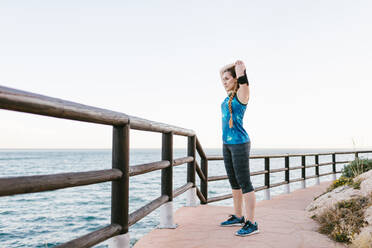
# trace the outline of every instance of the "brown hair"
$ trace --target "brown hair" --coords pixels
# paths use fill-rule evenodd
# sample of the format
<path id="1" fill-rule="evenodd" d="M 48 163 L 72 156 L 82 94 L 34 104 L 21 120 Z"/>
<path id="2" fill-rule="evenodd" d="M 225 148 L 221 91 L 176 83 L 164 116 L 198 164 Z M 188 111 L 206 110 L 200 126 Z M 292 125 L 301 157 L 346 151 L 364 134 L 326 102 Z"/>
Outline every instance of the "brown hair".
<path id="1" fill-rule="evenodd" d="M 233 127 L 232 110 L 231 103 L 236 93 L 239 88 L 239 84 L 237 82 L 234 88 L 232 93 L 229 98 L 228 105 L 229 110 L 230 114 L 229 127 L 231 128 Z M 224 72 L 229 72 L 233 78 L 236 78 L 235 66 L 234 66 L 225 70 Z"/>

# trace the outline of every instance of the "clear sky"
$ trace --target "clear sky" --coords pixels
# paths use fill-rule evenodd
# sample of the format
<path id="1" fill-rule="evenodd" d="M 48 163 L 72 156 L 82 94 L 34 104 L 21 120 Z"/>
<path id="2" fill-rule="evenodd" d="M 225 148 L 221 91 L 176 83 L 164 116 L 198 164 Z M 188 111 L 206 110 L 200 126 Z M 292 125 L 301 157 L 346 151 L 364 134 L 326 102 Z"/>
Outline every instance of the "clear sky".
<path id="1" fill-rule="evenodd" d="M 240 58 L 246 64 L 251 93 L 244 119 L 244 127 L 250 136 L 252 148 L 372 148 L 371 118 L 372 94 L 372 2 L 368 0 L 348 1 L 336 0 L 276 1 L 98 1 L 9 1 L 0 1 L 0 85 L 24 90 L 121 112 L 152 120 L 195 130 L 203 146 L 207 148 L 218 148 L 222 146 L 221 114 L 220 104 L 227 95 L 219 78 L 219 68 Z M 112 127 L 40 116 L 0 109 L 0 148 L 111 148 Z M 161 134 L 131 130 L 130 147 L 161 147 Z M 186 137 L 175 137 L 175 147 L 185 147 Z"/>

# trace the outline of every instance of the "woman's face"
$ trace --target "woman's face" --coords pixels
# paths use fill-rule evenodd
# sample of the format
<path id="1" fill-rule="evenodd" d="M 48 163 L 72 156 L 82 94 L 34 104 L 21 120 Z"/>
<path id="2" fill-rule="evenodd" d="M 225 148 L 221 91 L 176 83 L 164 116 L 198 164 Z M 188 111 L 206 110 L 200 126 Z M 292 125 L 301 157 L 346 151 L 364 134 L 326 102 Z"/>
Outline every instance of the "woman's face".
<path id="1" fill-rule="evenodd" d="M 234 87 L 237 81 L 237 79 L 233 78 L 230 72 L 226 71 L 228 72 L 224 72 L 222 76 L 223 81 L 223 85 L 226 91 L 228 92 L 234 89 Z"/>

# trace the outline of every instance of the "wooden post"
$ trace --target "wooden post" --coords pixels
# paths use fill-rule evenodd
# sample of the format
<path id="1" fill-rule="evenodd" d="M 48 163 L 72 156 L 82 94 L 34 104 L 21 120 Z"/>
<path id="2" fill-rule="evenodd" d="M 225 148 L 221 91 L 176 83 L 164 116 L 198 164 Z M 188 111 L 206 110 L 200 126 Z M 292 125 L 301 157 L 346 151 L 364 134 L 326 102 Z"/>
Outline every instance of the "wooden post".
<path id="1" fill-rule="evenodd" d="M 206 179 L 205 181 L 203 180 L 201 180 L 201 192 L 203 195 L 206 201 L 205 203 L 201 202 L 201 204 L 207 204 L 208 200 L 208 160 L 205 158 L 201 157 L 201 169 Z"/>
<path id="2" fill-rule="evenodd" d="M 290 177 L 289 162 L 289 156 L 286 156 L 285 159 L 285 169 L 286 167 L 285 176 L 285 181 L 287 182 L 286 187 L 287 193 L 290 193 Z"/>
<path id="3" fill-rule="evenodd" d="M 170 162 L 170 166 L 161 170 L 161 195 L 167 195 L 169 198 L 168 202 L 164 204 L 160 207 L 160 221 L 159 228 L 176 228 L 177 225 L 174 224 L 173 211 L 173 132 L 167 133 L 162 133 L 162 160 L 167 160 Z"/>
<path id="4" fill-rule="evenodd" d="M 123 173 L 123 175 L 120 179 L 112 181 L 111 211 L 111 224 L 119 224 L 122 228 L 120 235 L 113 237 L 109 242 L 111 247 L 130 247 L 129 240 L 129 235 L 128 231 L 129 223 L 129 175 L 129 132 L 130 128 L 129 124 L 122 126 L 114 126 L 113 129 L 112 160 L 112 168 L 120 169 Z"/>
<path id="5" fill-rule="evenodd" d="M 267 172 L 265 174 L 265 186 L 267 186 L 267 188 L 265 190 L 265 194 L 264 198 L 265 200 L 269 200 L 271 199 L 270 192 L 270 159 L 269 157 L 265 157 L 265 169 Z"/>
<path id="6" fill-rule="evenodd" d="M 359 159 L 359 157 L 358 152 L 355 152 L 355 159 Z"/>
<path id="7" fill-rule="evenodd" d="M 316 184 L 320 184 L 319 171 L 319 155 L 315 155 L 315 165 L 316 163 L 315 172 L 316 177 L 317 175 L 316 180 Z"/>
<path id="8" fill-rule="evenodd" d="M 194 162 L 188 162 L 187 165 L 187 182 L 189 182 L 193 183 L 193 187 L 188 190 L 187 195 L 187 206 L 197 206 L 197 199 L 196 184 L 195 180 L 196 176 L 196 148 L 196 137 L 195 135 L 193 136 L 188 136 L 188 141 L 187 156 L 190 156 L 194 158 Z"/>
<path id="9" fill-rule="evenodd" d="M 305 169 L 306 163 L 306 154 L 305 156 L 301 156 L 301 164 L 303 167 L 301 173 L 301 178 L 304 179 L 300 182 L 302 182 L 301 185 L 302 183 L 302 188 L 305 188 L 306 186 L 306 167 Z"/>
<path id="10" fill-rule="evenodd" d="M 195 149 L 196 151 L 196 137 L 194 136 L 189 136 L 188 139 L 188 145 L 187 152 L 187 156 L 191 156 L 194 157 L 194 161 L 192 162 L 188 162 L 187 165 L 187 182 L 191 182 L 193 183 L 193 187 L 195 187 L 195 179 L 196 169 L 195 164 L 196 154 Z"/>
<path id="11" fill-rule="evenodd" d="M 336 180 L 337 176 L 336 178 L 336 155 L 334 152 L 332 155 L 332 169 L 333 175 L 332 173 L 333 177 L 333 180 Z"/>
<path id="12" fill-rule="evenodd" d="M 162 160 L 167 160 L 170 162 L 170 166 L 161 170 L 161 193 L 162 195 L 166 195 L 169 197 L 169 201 L 173 201 L 173 136 L 172 132 L 168 133 L 163 133 L 162 136 Z"/>

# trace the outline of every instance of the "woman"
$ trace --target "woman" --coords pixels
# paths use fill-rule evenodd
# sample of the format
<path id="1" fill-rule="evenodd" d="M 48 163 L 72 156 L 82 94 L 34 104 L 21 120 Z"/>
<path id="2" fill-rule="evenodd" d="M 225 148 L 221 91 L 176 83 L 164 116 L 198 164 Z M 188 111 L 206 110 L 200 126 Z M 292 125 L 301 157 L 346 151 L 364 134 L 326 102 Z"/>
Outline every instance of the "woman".
<path id="1" fill-rule="evenodd" d="M 235 235 L 244 236 L 259 233 L 257 222 L 254 221 L 254 212 L 256 201 L 255 192 L 250 179 L 249 158 L 250 148 L 251 142 L 248 134 L 243 127 L 243 118 L 249 98 L 249 83 L 247 78 L 245 66 L 243 62 L 239 60 L 234 63 L 226 66 L 221 69 L 220 73 L 223 84 L 228 95 L 221 105 L 222 116 L 223 144 L 223 154 L 225 167 L 232 190 L 235 214 L 230 215 L 229 219 L 219 224 L 222 226 L 242 226 L 242 228 L 235 233 Z M 246 214 L 246 221 L 242 213 L 242 202 L 244 198 Z"/>

